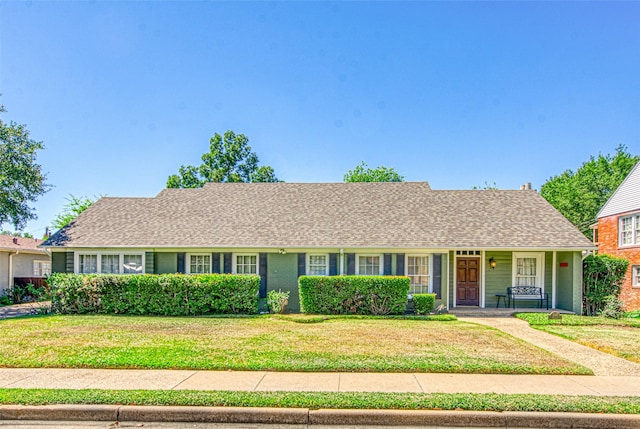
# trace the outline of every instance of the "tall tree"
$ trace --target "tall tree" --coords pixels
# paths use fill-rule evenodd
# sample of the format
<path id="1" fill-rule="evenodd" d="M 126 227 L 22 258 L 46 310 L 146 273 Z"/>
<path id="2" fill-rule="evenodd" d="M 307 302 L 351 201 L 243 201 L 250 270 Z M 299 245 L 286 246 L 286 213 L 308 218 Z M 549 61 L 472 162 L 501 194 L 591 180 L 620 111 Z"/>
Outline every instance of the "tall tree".
<path id="1" fill-rule="evenodd" d="M 33 208 L 28 205 L 36 200 L 47 191 L 51 186 L 45 183 L 46 175 L 42 172 L 42 168 L 36 161 L 38 150 L 44 149 L 43 143 L 31 139 L 25 125 L 19 125 L 12 121 L 5 123 L 0 118 L 0 225 L 10 223 L 18 230 L 22 230 L 28 221 L 37 218 Z M 4 106 L 0 105 L 0 113 L 6 112 Z"/>
<path id="2" fill-rule="evenodd" d="M 52 222 L 52 227 L 55 229 L 61 229 L 68 224 L 94 203 L 96 198 L 92 199 L 84 196 L 80 197 L 76 197 L 70 194 L 64 207 L 62 212 L 58 214 Z"/>
<path id="3" fill-rule="evenodd" d="M 597 213 L 639 160 L 640 156 L 632 156 L 625 146 L 621 145 L 617 147 L 615 156 L 598 154 L 597 158 L 593 156 L 575 171 L 568 170 L 557 176 L 552 177 L 542 185 L 540 192 L 543 197 L 588 237 L 590 238 L 590 225 L 597 221 Z"/>
<path id="4" fill-rule="evenodd" d="M 404 181 L 404 176 L 402 176 L 393 168 L 382 166 L 371 168 L 363 161 L 363 162 L 352 170 L 347 171 L 343 178 L 344 182 L 400 182 Z"/>
<path id="5" fill-rule="evenodd" d="M 203 162 L 200 166 L 180 166 L 178 174 L 169 176 L 167 183 L 167 188 L 198 188 L 209 182 L 278 182 L 272 167 L 258 165 L 258 157 L 248 144 L 248 138 L 242 134 L 236 134 L 232 131 L 226 131 L 223 136 L 217 133 L 211 138 L 209 152 L 203 154 L 201 158 Z"/>

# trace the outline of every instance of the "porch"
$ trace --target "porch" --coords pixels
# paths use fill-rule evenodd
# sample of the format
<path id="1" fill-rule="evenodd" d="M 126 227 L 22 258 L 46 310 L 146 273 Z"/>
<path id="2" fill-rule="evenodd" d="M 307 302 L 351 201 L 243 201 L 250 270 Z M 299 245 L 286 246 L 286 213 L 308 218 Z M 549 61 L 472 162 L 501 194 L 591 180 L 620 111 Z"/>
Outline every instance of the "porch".
<path id="1" fill-rule="evenodd" d="M 561 314 L 577 314 L 571 311 L 557 308 L 547 310 L 544 308 L 499 308 L 491 307 L 483 308 L 472 306 L 457 306 L 459 307 L 450 308 L 449 313 L 457 316 L 458 317 L 510 317 L 517 313 L 551 313 L 552 311 L 556 311 Z"/>

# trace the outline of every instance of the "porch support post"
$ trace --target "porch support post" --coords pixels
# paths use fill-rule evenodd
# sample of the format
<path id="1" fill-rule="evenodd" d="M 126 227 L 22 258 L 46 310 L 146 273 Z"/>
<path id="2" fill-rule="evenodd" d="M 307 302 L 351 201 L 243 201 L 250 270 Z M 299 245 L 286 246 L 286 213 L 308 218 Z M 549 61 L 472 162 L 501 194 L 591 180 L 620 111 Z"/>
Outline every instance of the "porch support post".
<path id="1" fill-rule="evenodd" d="M 479 290 L 480 296 L 480 308 L 485 308 L 485 296 L 486 282 L 485 284 L 486 278 L 486 272 L 485 267 L 486 269 L 485 260 L 485 252 L 483 249 L 481 252 L 481 256 L 480 260 L 481 264 L 481 273 L 482 273 L 481 277 L 480 292 Z"/>
<path id="2" fill-rule="evenodd" d="M 556 307 L 556 299 L 557 277 L 557 252 L 553 250 L 552 255 L 552 308 L 555 309 Z"/>

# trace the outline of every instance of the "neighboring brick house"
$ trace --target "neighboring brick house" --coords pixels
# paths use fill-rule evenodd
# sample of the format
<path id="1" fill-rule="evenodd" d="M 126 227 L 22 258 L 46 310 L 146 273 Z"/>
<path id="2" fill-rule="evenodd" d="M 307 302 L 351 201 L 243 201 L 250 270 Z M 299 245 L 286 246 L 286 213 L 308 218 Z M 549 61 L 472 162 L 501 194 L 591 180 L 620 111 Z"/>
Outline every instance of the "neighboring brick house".
<path id="1" fill-rule="evenodd" d="M 598 245 L 598 253 L 627 258 L 630 263 L 621 292 L 620 297 L 627 311 L 640 310 L 640 161 L 620 185 L 600 211 L 598 215 L 598 221 L 594 236 L 594 243 Z"/>
<path id="2" fill-rule="evenodd" d="M 51 267 L 51 259 L 48 252 L 44 249 L 38 247 L 42 242 L 42 240 L 4 235 L 0 235 L 0 295 L 6 294 L 16 280 L 19 282 L 24 279 L 27 282 L 33 283 L 50 273 Z"/>

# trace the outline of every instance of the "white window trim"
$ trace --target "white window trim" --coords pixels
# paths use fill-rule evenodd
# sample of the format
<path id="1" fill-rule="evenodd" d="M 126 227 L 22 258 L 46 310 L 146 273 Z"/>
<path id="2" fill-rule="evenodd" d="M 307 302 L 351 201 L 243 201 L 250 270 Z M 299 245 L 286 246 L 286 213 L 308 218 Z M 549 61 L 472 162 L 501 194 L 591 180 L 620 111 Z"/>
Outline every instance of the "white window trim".
<path id="1" fill-rule="evenodd" d="M 257 275 L 261 275 L 260 270 L 260 264 L 259 253 L 233 253 L 232 256 L 232 272 L 233 274 L 237 274 L 237 257 L 240 256 L 255 256 L 256 258 L 256 273 Z"/>
<path id="2" fill-rule="evenodd" d="M 638 224 L 640 213 L 636 212 L 638 213 L 634 213 L 619 217 L 618 220 L 618 247 L 622 248 L 631 247 L 635 247 L 640 246 L 638 232 L 640 228 Z M 631 217 L 632 221 L 631 229 L 632 235 L 632 244 L 623 244 L 623 238 L 622 240 L 623 231 L 622 226 L 623 220 Z"/>
<path id="3" fill-rule="evenodd" d="M 631 270 L 632 280 L 632 287 L 636 288 L 640 288 L 640 283 L 637 279 L 640 274 L 640 265 L 634 265 Z"/>
<path id="4" fill-rule="evenodd" d="M 212 272 L 213 257 L 211 253 L 186 253 L 185 258 L 185 273 L 188 274 L 192 274 L 190 270 L 191 270 L 191 256 L 209 256 L 209 272 L 205 274 L 211 274 Z M 195 274 L 199 274 L 201 273 L 197 273 Z"/>
<path id="5" fill-rule="evenodd" d="M 355 275 L 360 275 L 359 272 L 359 265 L 360 267 L 359 261 L 360 257 L 378 257 L 379 259 L 379 271 L 378 276 L 382 276 L 384 272 L 384 255 L 382 254 L 356 254 L 355 259 Z"/>
<path id="6" fill-rule="evenodd" d="M 326 261 L 325 266 L 325 273 L 323 274 L 322 275 L 327 276 L 329 275 L 329 266 L 330 262 L 329 261 L 330 256 L 327 252 L 327 254 L 323 253 L 314 253 L 310 254 L 306 254 L 306 261 L 305 269 L 306 275 L 312 275 L 321 276 L 321 275 L 315 274 L 310 274 L 310 261 L 312 256 L 324 256 Z"/>
<path id="7" fill-rule="evenodd" d="M 428 257 L 428 273 L 429 271 L 428 278 L 428 293 L 433 293 L 433 255 L 425 253 L 423 254 L 405 254 L 405 276 L 409 276 L 408 270 L 409 266 L 408 261 L 410 257 Z"/>
<path id="8" fill-rule="evenodd" d="M 79 259 L 80 255 L 86 255 L 97 256 L 97 270 L 95 274 L 101 274 L 101 259 L 102 255 L 119 255 L 119 266 L 120 272 L 117 274 L 123 274 L 124 268 L 124 255 L 129 255 L 141 256 L 142 272 L 141 274 L 145 274 L 146 261 L 145 260 L 145 252 L 130 252 L 126 251 L 122 252 L 115 252 L 111 251 L 103 252 L 91 252 L 75 251 L 74 254 L 74 273 L 79 274 L 84 274 L 79 271 Z"/>
<path id="9" fill-rule="evenodd" d="M 545 252 L 513 252 L 512 257 L 512 286 L 514 286 L 516 282 L 517 266 L 517 258 L 536 258 L 536 282 L 535 287 L 540 287 L 543 293 L 545 289 L 544 281 L 545 279 L 545 267 L 544 263 L 545 259 Z"/>

